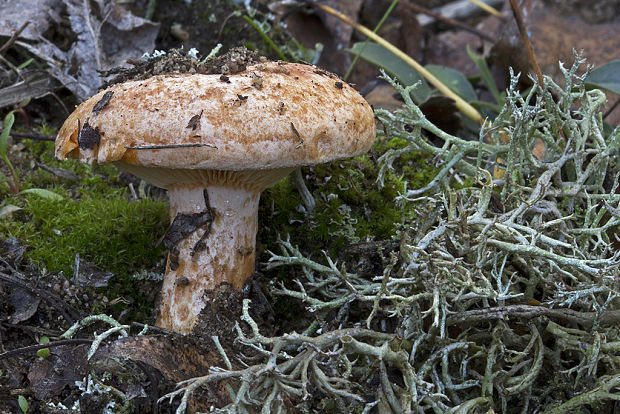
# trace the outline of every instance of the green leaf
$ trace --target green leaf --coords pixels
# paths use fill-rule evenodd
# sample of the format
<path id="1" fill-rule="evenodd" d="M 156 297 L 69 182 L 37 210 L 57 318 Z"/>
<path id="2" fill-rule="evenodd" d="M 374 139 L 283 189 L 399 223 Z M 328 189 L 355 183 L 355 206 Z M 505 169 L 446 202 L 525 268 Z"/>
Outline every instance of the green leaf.
<path id="1" fill-rule="evenodd" d="M 359 54 L 365 60 L 382 69 L 391 76 L 395 78 L 404 86 L 409 86 L 414 84 L 419 81 L 420 85 L 412 91 L 413 100 L 418 104 L 424 102 L 430 95 L 430 89 L 427 83 L 418 72 L 411 67 L 404 61 L 382 46 L 376 43 L 369 42 L 363 50 L 364 42 L 359 42 L 354 44 L 352 48 L 346 51 L 353 54 Z"/>
<path id="2" fill-rule="evenodd" d="M 42 348 L 38 350 L 37 349 L 36 355 L 44 359 L 48 358 L 50 355 L 50 349 L 48 348 Z"/>
<path id="3" fill-rule="evenodd" d="M 471 84 L 463 74 L 457 70 L 448 67 L 437 65 L 427 65 L 424 67 L 436 77 L 451 90 L 469 103 L 478 100 L 477 96 Z"/>
<path id="4" fill-rule="evenodd" d="M 43 198 L 44 198 L 55 201 L 59 201 L 64 199 L 64 197 L 52 191 L 44 189 L 38 188 L 29 188 L 31 189 L 26 189 L 21 191 L 20 193 L 23 194 L 34 194 Z"/>
<path id="5" fill-rule="evenodd" d="M 28 412 L 29 406 L 28 402 L 24 396 L 20 395 L 18 397 L 18 404 L 22 412 L 25 414 Z"/>
<path id="6" fill-rule="evenodd" d="M 0 135 L 0 157 L 6 158 L 7 149 L 8 141 L 9 134 L 14 122 L 14 115 L 12 111 L 5 116 L 3 124 L 3 129 Z"/>
<path id="7" fill-rule="evenodd" d="M 620 60 L 614 60 L 600 66 L 592 71 L 586 78 L 585 82 L 588 87 L 606 90 L 620 95 Z"/>
<path id="8" fill-rule="evenodd" d="M 480 55 L 477 55 L 468 44 L 466 49 L 469 56 L 471 60 L 475 63 L 477 67 L 480 72 L 481 77 L 483 81 L 493 96 L 498 105 L 503 105 L 504 99 L 502 95 L 499 91 L 491 74 L 488 66 L 484 57 Z"/>
<path id="9" fill-rule="evenodd" d="M 48 348 L 44 348 L 37 350 L 36 355 L 40 357 L 45 359 L 45 358 L 49 357 L 50 353 L 50 349 Z M 42 336 L 39 341 L 40 344 L 46 344 L 50 342 L 50 339 L 46 336 Z"/>

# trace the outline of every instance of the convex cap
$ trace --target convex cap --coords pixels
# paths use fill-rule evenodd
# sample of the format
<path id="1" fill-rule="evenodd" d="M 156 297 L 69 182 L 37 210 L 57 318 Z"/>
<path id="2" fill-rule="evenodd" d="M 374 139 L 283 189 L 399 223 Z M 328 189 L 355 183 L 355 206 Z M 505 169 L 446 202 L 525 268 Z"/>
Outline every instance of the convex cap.
<path id="1" fill-rule="evenodd" d="M 175 74 L 154 76 L 145 80 L 129 81 L 111 86 L 83 102 L 69 117 L 60 130 L 56 142 L 56 156 L 60 159 L 71 157 L 93 165 L 119 161 L 130 165 L 176 169 L 204 169 L 233 171 L 282 168 L 315 164 L 365 153 L 375 141 L 375 116 L 370 106 L 355 89 L 332 74 L 310 65 L 280 62 L 265 62 L 249 66 L 245 71 L 229 75 L 199 74 Z"/>

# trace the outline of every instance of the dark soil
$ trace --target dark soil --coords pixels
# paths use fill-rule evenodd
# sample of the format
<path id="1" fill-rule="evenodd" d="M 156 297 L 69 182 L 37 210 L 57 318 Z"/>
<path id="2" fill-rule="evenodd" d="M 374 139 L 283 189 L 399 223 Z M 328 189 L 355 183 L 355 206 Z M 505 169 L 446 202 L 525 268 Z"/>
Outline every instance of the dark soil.
<path id="1" fill-rule="evenodd" d="M 172 49 L 167 54 L 157 57 L 141 60 L 133 60 L 128 63 L 135 65 L 131 68 L 117 68 L 106 72 L 102 76 L 117 75 L 104 84 L 104 88 L 119 83 L 131 80 L 143 80 L 155 75 L 184 73 L 193 74 L 219 74 L 228 75 L 242 72 L 250 65 L 268 60 L 256 52 L 243 47 L 236 47 L 223 54 L 204 60 L 200 60 L 190 55 L 184 49 Z"/>

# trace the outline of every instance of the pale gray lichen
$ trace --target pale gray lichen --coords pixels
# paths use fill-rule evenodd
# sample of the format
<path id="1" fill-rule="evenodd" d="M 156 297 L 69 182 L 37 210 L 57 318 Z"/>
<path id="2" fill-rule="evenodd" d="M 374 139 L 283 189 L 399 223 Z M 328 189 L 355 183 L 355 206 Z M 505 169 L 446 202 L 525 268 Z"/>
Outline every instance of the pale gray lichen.
<path id="1" fill-rule="evenodd" d="M 550 413 L 571 412 L 586 405 L 593 411 L 613 408 L 614 401 L 620 400 L 620 317 L 619 254 L 613 243 L 618 240 L 620 197 L 617 193 L 619 175 L 620 127 L 605 133 L 600 110 L 605 101 L 602 91 L 585 89 L 584 75 L 576 75 L 582 61 L 579 56 L 571 69 L 563 68 L 565 87 L 546 77 L 544 88 L 537 84 L 524 97 L 516 90 L 517 76 L 513 76 L 504 107 L 497 118 L 483 127 L 478 141 L 469 141 L 444 133 L 428 121 L 411 99 L 409 90 L 389 80 L 401 94 L 406 105 L 396 112 L 376 111 L 387 136 L 406 140 L 410 146 L 383 154 L 383 174 L 410 150 L 433 154 L 441 172 L 423 190 L 407 190 L 397 201 L 414 205 L 417 217 L 399 232 L 400 248 L 383 253 L 382 271 L 369 276 L 350 271 L 327 254 L 319 260 L 286 240 L 280 240 L 281 254 L 272 253 L 265 269 L 288 267 L 295 280 L 272 284 L 272 293 L 304 304 L 308 317 L 303 334 L 292 332 L 272 337 L 264 336 L 250 314 L 247 299 L 237 331 L 239 342 L 255 355 L 253 361 L 239 368 L 213 367 L 205 376 L 185 381 L 164 399 L 182 398 L 177 413 L 183 412 L 197 387 L 226 380 L 231 397 L 230 404 L 213 412 L 236 413 L 261 408 L 263 413 L 320 410 L 324 412 L 462 413 L 489 412 L 516 413 L 541 412 Z M 457 174 L 474 182 L 468 187 L 453 185 Z M 439 146 L 429 141 L 429 132 L 441 141 Z"/>
<path id="2" fill-rule="evenodd" d="M 403 231 L 399 252 L 384 260 L 384 273 L 369 277 L 350 272 L 327 256 L 319 261 L 309 259 L 300 249 L 285 240 L 281 241 L 282 254 L 273 254 L 266 267 L 295 266 L 303 270 L 293 283 L 274 284 L 272 292 L 298 300 L 316 317 L 321 330 L 311 336 L 293 334 L 264 338 L 247 314 L 243 320 L 252 327 L 253 336 L 249 338 L 239 332 L 240 341 L 264 355 L 264 364 L 250 366 L 241 372 L 221 371 L 216 375 L 240 375 L 235 401 L 221 412 L 236 412 L 259 402 L 265 412 L 287 411 L 282 400 L 297 401 L 296 409 L 303 409 L 310 396 L 335 400 L 334 410 L 375 409 L 385 412 L 474 412 L 491 408 L 497 412 L 529 412 L 538 407 L 553 413 L 587 404 L 600 406 L 620 398 L 618 353 L 620 306 L 618 279 L 619 255 L 613 244 L 619 226 L 618 163 L 620 128 L 605 134 L 600 112 L 605 100 L 602 91 L 587 90 L 577 70 L 582 61 L 579 57 L 570 69 L 563 68 L 565 87 L 546 77 L 546 88 L 535 85 L 525 97 L 516 92 L 517 76 L 513 76 L 504 108 L 496 119 L 483 127 L 479 141 L 469 141 L 444 133 L 429 122 L 411 100 L 409 91 L 388 79 L 401 94 L 406 104 L 399 112 L 376 111 L 388 137 L 404 138 L 410 146 L 383 154 L 383 173 L 408 151 L 423 151 L 434 155 L 441 172 L 423 191 L 414 189 L 402 194 L 398 202 L 415 204 L 418 219 Z M 451 183 L 456 175 L 474 178 L 474 186 L 461 189 Z M 327 323 L 347 308 L 344 326 Z M 432 133 L 443 142 L 435 146 L 427 137 Z"/>

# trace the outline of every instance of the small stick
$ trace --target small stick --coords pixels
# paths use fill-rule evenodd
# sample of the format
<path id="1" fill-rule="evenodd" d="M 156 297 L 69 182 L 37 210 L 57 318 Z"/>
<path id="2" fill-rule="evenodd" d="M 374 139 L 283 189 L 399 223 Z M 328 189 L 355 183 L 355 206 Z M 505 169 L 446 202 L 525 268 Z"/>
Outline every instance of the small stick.
<path id="1" fill-rule="evenodd" d="M 432 10 L 418 5 L 413 3 L 404 2 L 400 2 L 399 5 L 406 8 L 411 10 L 416 13 L 424 14 L 434 18 L 435 20 L 440 21 L 449 25 L 457 27 L 472 33 L 488 41 L 493 42 L 497 41 L 493 37 L 478 30 L 466 24 L 451 18 L 445 16 Z M 384 0 L 384 2 L 390 2 L 390 0 Z"/>
<path id="2" fill-rule="evenodd" d="M 34 133 L 27 133 L 17 132 L 11 131 L 10 134 L 13 138 L 22 139 L 31 139 L 37 141 L 55 141 L 55 136 L 48 135 L 44 134 Z"/>
<path id="3" fill-rule="evenodd" d="M 540 68 L 537 62 L 533 49 L 532 45 L 529 38 L 523 17 L 522 13 L 515 0 L 510 0 L 510 4 L 523 42 L 530 62 L 536 74 L 541 88 L 544 89 L 544 79 Z"/>
<path id="4" fill-rule="evenodd" d="M 41 349 L 54 347 L 66 345 L 79 344 L 90 344 L 94 341 L 90 339 L 82 339 L 78 338 L 76 339 L 70 339 L 54 341 L 43 344 L 39 344 L 20 348 L 5 352 L 0 355 L 0 360 L 11 358 L 17 356 L 21 354 L 27 354 Z"/>
<path id="5" fill-rule="evenodd" d="M 447 326 L 459 325 L 480 322 L 486 322 L 490 320 L 501 319 L 518 319 L 516 318 L 529 319 L 541 316 L 578 324 L 587 327 L 591 327 L 597 317 L 600 317 L 600 323 L 607 326 L 612 326 L 617 325 L 620 321 L 620 311 L 606 311 L 599 315 L 595 312 L 581 312 L 565 308 L 548 308 L 544 306 L 518 305 L 508 305 L 497 307 L 471 310 L 448 316 L 447 321 Z"/>
<path id="6" fill-rule="evenodd" d="M 192 147 L 208 147 L 217 149 L 217 147 L 213 145 L 209 144 L 201 143 L 188 143 L 186 144 L 181 144 L 159 145 L 155 145 L 133 146 L 125 146 L 126 149 L 138 150 L 159 149 L 185 148 Z"/>
<path id="7" fill-rule="evenodd" d="M 17 39 L 24 29 L 28 26 L 30 22 L 28 21 L 27 21 L 18 29 L 14 32 L 10 39 L 5 42 L 0 49 L 0 55 L 3 55 L 6 50 L 11 47 L 11 46 Z"/>

